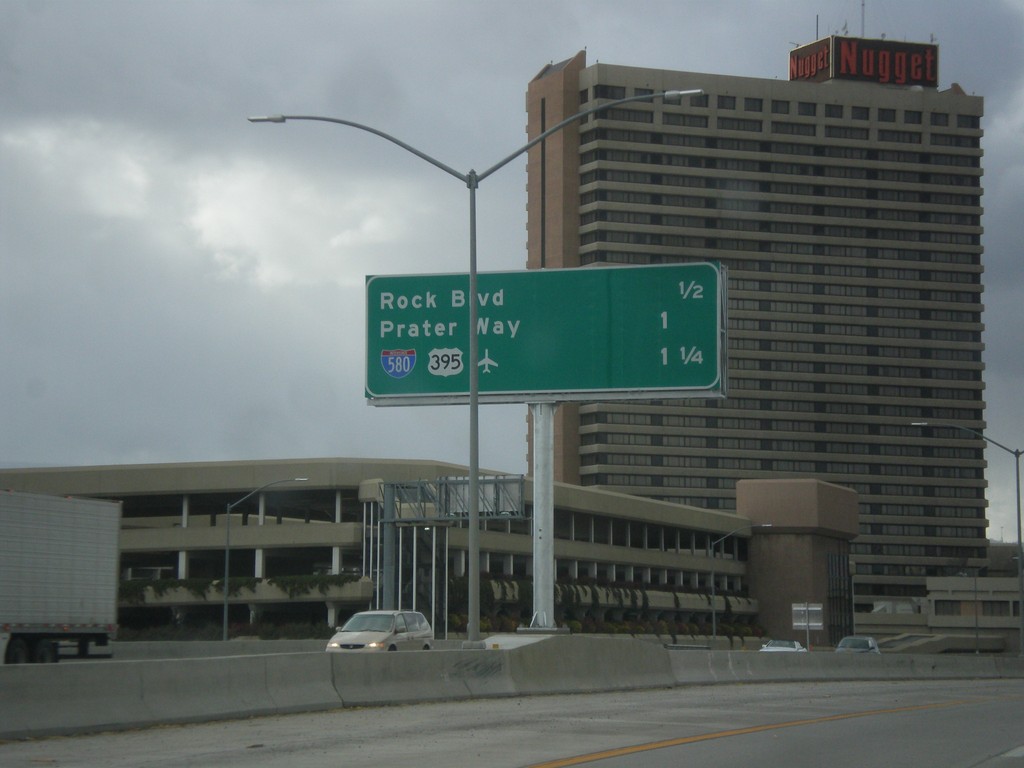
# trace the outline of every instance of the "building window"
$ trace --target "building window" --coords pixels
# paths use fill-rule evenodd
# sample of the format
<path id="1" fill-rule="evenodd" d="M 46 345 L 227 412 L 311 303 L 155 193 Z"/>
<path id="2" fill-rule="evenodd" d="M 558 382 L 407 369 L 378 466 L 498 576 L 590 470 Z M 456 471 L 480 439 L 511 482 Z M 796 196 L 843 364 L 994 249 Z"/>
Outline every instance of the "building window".
<path id="1" fill-rule="evenodd" d="M 594 97 L 608 99 L 621 99 L 626 97 L 626 91 L 625 87 L 608 85 L 598 85 L 594 87 Z"/>
<path id="2" fill-rule="evenodd" d="M 772 113 L 777 114 L 790 114 L 790 104 L 788 101 L 778 100 L 772 100 L 771 107 Z"/>
<path id="3" fill-rule="evenodd" d="M 843 105 L 833 104 L 825 104 L 825 117 L 830 118 L 843 118 L 844 110 Z"/>
<path id="4" fill-rule="evenodd" d="M 870 120 L 870 108 L 865 106 L 853 106 L 851 109 L 851 118 L 859 120 Z"/>
<path id="5" fill-rule="evenodd" d="M 949 117 L 948 113 L 933 112 L 930 116 L 930 123 L 934 126 L 949 126 Z"/>
<path id="6" fill-rule="evenodd" d="M 698 94 L 690 96 L 690 107 L 709 107 L 709 96 L 706 94 Z"/>
<path id="7" fill-rule="evenodd" d="M 917 110 L 906 110 L 904 113 L 904 122 L 908 124 L 915 124 L 920 125 L 922 122 L 922 112 Z"/>
<path id="8" fill-rule="evenodd" d="M 827 138 L 835 138 L 861 140 L 869 140 L 869 130 L 866 128 L 832 125 L 825 125 L 825 134 Z"/>
<path id="9" fill-rule="evenodd" d="M 911 131 L 878 130 L 878 141 L 921 144 L 921 134 L 917 132 Z"/>
<path id="10" fill-rule="evenodd" d="M 744 100 L 744 111 L 760 112 L 763 111 L 763 98 L 746 97 Z"/>
<path id="11" fill-rule="evenodd" d="M 728 109 L 732 110 L 736 108 L 736 97 L 729 95 L 719 95 L 717 98 L 717 107 L 720 109 Z"/>
<path id="12" fill-rule="evenodd" d="M 762 132 L 762 122 L 757 120 L 719 117 L 717 123 L 719 129 L 726 130 L 734 130 L 756 132 Z"/>
<path id="13" fill-rule="evenodd" d="M 783 122 L 781 121 L 772 121 L 772 131 L 781 134 L 793 135 L 816 136 L 816 126 L 813 124 Z"/>
<path id="14" fill-rule="evenodd" d="M 812 117 L 816 115 L 816 103 L 810 102 L 798 102 L 798 114 L 802 116 L 808 116 Z"/>
<path id="15" fill-rule="evenodd" d="M 887 108 L 879 108 L 877 114 L 878 122 L 895 122 L 896 118 L 896 113 L 895 109 Z"/>

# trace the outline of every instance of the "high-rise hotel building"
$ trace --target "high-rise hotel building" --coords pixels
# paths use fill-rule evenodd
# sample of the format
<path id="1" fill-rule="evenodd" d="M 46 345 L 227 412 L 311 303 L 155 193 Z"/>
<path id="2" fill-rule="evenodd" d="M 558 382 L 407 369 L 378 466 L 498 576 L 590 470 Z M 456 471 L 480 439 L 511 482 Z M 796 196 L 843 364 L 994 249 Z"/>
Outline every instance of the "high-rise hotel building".
<path id="1" fill-rule="evenodd" d="M 557 480 L 714 509 L 733 510 L 737 479 L 811 477 L 853 488 L 860 494 L 860 534 L 852 546 L 857 611 L 910 609 L 925 593 L 925 576 L 977 573 L 987 558 L 984 442 L 948 422 L 980 431 L 984 426 L 982 342 L 982 99 L 956 86 L 938 89 L 937 46 L 832 37 L 791 52 L 789 79 L 765 79 L 598 64 L 587 66 L 584 53 L 544 68 L 527 87 L 528 133 L 532 137 L 566 117 L 604 101 L 666 90 L 702 89 L 703 95 L 622 105 L 584 119 L 532 149 L 528 161 L 528 266 L 533 269 L 719 261 L 728 271 L 728 392 L 724 399 L 562 404 L 555 423 L 555 471 Z"/>

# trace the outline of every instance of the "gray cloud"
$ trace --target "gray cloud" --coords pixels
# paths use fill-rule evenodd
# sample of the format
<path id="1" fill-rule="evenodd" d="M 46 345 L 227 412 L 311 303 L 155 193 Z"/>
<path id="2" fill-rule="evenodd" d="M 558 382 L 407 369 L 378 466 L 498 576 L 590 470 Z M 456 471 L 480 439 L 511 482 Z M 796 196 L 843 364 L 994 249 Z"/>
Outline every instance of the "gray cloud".
<path id="1" fill-rule="evenodd" d="M 246 115 L 279 112 L 342 116 L 386 130 L 462 171 L 485 168 L 524 143 L 526 83 L 546 64 L 587 48 L 590 61 L 784 79 L 790 45 L 841 29 L 860 34 L 860 0 L 723 0 L 717 3 L 659 0 L 629 5 L 611 0 L 453 0 L 277 1 L 0 0 L 0 464 L 56 464 L 338 455 L 467 460 L 466 415 L 463 408 L 369 408 L 363 398 L 363 280 L 367 274 L 462 271 L 467 265 L 467 191 L 457 180 L 373 136 L 324 124 L 250 125 Z M 954 81 L 986 98 L 985 190 L 987 394 L 992 436 L 1015 446 L 1022 442 L 1020 306 L 1024 295 L 1018 233 L 1024 186 L 1024 6 L 1020 0 L 966 4 L 949 0 L 867 3 L 866 35 L 940 42 L 942 87 Z M 481 270 L 519 269 L 525 265 L 525 162 L 516 161 L 483 183 L 479 196 Z M 497 470 L 525 471 L 525 408 L 484 406 L 482 413 L 481 462 Z M 1012 459 L 990 454 L 994 534 L 1011 531 Z"/>

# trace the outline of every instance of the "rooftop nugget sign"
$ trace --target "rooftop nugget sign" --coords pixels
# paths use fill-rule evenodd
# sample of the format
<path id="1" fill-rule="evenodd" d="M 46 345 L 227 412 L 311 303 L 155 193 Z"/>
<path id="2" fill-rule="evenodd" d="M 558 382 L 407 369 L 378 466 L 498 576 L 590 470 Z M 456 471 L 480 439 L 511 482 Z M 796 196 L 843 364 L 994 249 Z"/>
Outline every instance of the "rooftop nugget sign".
<path id="1" fill-rule="evenodd" d="M 804 80 L 818 82 L 830 79 L 844 79 L 896 85 L 938 87 L 938 46 L 931 44 L 910 43 L 893 41 L 831 36 L 793 50 L 790 54 L 790 80 Z"/>

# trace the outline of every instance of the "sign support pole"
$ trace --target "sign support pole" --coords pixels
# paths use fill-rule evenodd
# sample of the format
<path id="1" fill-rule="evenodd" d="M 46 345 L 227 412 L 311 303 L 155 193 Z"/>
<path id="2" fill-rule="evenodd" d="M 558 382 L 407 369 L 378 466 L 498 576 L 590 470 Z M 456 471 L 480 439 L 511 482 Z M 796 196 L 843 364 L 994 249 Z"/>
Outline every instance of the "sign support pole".
<path id="1" fill-rule="evenodd" d="M 534 433 L 533 500 L 533 611 L 531 628 L 554 628 L 554 479 L 553 475 L 554 453 L 554 415 L 557 404 L 552 402 L 530 404 Z"/>

